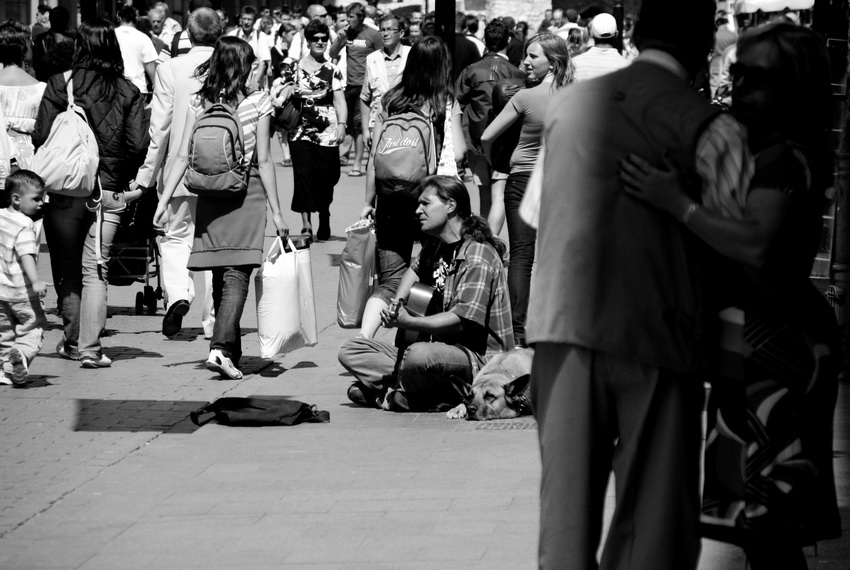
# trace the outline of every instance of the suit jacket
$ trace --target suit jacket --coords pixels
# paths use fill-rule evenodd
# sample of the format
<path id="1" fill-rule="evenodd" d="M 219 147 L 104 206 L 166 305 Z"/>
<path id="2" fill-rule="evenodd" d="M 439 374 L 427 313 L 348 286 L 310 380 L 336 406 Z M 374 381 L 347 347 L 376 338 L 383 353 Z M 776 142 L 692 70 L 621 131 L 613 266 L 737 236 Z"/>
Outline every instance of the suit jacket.
<path id="1" fill-rule="evenodd" d="M 201 81 L 193 77 L 196 68 L 211 57 L 214 48 L 205 46 L 196 46 L 183 56 L 170 59 L 158 67 L 156 72 L 152 110 L 149 132 L 150 136 L 150 143 L 145 160 L 136 177 L 136 182 L 143 187 L 153 187 L 161 172 L 164 180 L 168 176 L 179 151 L 182 136 L 189 113 L 189 101 L 200 88 Z M 181 180 L 173 196 L 188 196 L 193 195 L 186 190 Z"/>

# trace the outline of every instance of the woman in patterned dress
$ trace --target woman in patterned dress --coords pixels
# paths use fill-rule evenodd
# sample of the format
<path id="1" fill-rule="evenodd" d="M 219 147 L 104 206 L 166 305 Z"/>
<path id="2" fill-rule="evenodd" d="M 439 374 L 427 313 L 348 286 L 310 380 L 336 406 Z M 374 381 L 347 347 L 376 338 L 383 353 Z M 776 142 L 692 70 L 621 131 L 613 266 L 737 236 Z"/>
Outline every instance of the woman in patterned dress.
<path id="1" fill-rule="evenodd" d="M 809 279 L 822 236 L 825 189 L 831 185 L 832 161 L 830 130 L 833 119 L 829 64 L 822 38 L 807 28 L 780 22 L 748 30 L 738 41 L 738 59 L 732 70 L 732 112 L 746 128 L 755 166 L 750 185 L 727 195 L 706 189 L 699 205 L 679 188 L 679 172 L 656 169 L 636 156 L 623 162 L 621 175 L 628 193 L 679 218 L 685 227 L 723 256 L 726 263 L 706 272 L 706 279 L 715 278 L 704 289 L 721 309 L 723 336 L 713 377 L 706 451 L 702 519 L 704 536 L 742 545 L 752 570 L 784 569 L 802 570 L 808 567 L 802 547 L 842 534 L 833 473 L 832 431 L 841 353 L 834 311 Z"/>
<path id="2" fill-rule="evenodd" d="M 250 45 L 241 39 L 225 36 L 217 41 L 212 57 L 195 71 L 198 77 L 205 77 L 200 91 L 186 112 L 191 114 L 183 133 L 181 146 L 174 169 L 165 183 L 154 218 L 154 225 L 162 225 L 166 215 L 166 206 L 187 168 L 190 142 L 195 119 L 202 114 L 206 106 L 221 99 L 236 109 L 243 131 L 245 156 L 252 156 L 256 148 L 256 162 L 251 165 L 247 192 L 230 197 L 214 197 L 198 196 L 193 249 L 188 262 L 189 270 L 211 270 L 213 278 L 213 298 L 216 320 L 206 367 L 221 374 L 222 378 L 236 379 L 243 378 L 238 366 L 242 354 L 240 321 L 253 269 L 261 265 L 264 245 L 266 205 L 271 208 L 274 223 L 279 234 L 287 235 L 288 229 L 281 216 L 274 165 L 270 154 L 270 138 L 272 106 L 267 93 L 263 91 L 245 92 L 254 55 Z"/>
<path id="3" fill-rule="evenodd" d="M 333 199 L 334 188 L 340 177 L 340 167 L 338 147 L 345 137 L 347 110 L 344 96 L 345 80 L 338 68 L 325 58 L 325 49 L 330 37 L 330 31 L 322 21 L 314 20 L 305 27 L 304 34 L 308 47 L 308 53 L 300 60 L 295 79 L 295 88 L 292 96 L 300 98 L 302 111 L 300 125 L 289 134 L 294 180 L 294 190 L 291 209 L 301 214 L 303 234 L 313 235 L 311 212 L 319 212 L 319 223 L 316 238 L 322 242 L 331 236 L 329 207 Z"/>

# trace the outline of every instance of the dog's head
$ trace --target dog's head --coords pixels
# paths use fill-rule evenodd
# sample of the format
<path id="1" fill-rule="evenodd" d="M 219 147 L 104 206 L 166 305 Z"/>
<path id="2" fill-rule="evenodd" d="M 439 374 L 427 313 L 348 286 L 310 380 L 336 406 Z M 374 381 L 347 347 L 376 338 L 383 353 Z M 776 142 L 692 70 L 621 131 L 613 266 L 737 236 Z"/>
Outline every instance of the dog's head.
<path id="1" fill-rule="evenodd" d="M 472 387 L 472 393 L 467 403 L 467 419 L 481 421 L 486 420 L 514 418 L 531 412 L 530 403 L 527 392 L 530 380 L 530 373 L 512 380 L 504 374 L 493 374 L 477 382 Z"/>

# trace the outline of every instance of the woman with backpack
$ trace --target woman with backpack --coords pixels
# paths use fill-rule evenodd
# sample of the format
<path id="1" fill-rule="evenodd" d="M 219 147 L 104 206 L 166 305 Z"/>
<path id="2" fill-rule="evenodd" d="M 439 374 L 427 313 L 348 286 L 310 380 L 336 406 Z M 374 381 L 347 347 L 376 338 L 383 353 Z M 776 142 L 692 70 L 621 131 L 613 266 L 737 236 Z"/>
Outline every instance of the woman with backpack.
<path id="1" fill-rule="evenodd" d="M 166 180 L 154 217 L 155 226 L 165 222 L 166 206 L 185 173 L 187 189 L 198 194 L 193 248 L 187 269 L 212 272 L 213 300 L 216 318 L 206 367 L 230 379 L 243 378 L 238 366 L 242 354 L 240 321 L 247 296 L 252 271 L 262 264 L 267 203 L 271 209 L 274 223 L 280 235 L 287 236 L 288 229 L 281 216 L 274 166 L 270 150 L 270 140 L 272 107 L 268 94 L 261 90 L 248 94 L 246 86 L 255 56 L 250 44 L 238 38 L 227 36 L 218 39 L 212 57 L 195 71 L 198 78 L 204 77 L 201 88 L 188 109 L 181 111 L 190 113 L 173 169 Z M 236 180 L 237 188 L 221 189 L 212 185 L 214 180 L 228 177 L 204 176 L 203 167 L 217 161 L 220 144 L 215 143 L 216 121 L 234 127 L 241 126 L 242 144 L 226 162 L 241 166 Z"/>
<path id="2" fill-rule="evenodd" d="M 519 209 L 536 159 L 541 150 L 544 118 L 549 104 L 559 90 L 574 82 L 574 67 L 565 41 L 557 35 L 542 32 L 530 39 L 526 47 L 526 57 L 523 63 L 530 82 L 539 83 L 533 87 L 519 91 L 487 128 L 481 138 L 484 151 L 491 163 L 494 159 L 493 153 L 495 140 L 519 120 L 522 125 L 518 143 L 511 156 L 509 176 L 505 190 L 505 210 L 509 236 L 510 260 L 508 267 L 508 279 L 515 340 L 518 346 L 526 346 L 525 329 L 532 267 L 535 253 L 536 231 L 519 217 Z"/>
<path id="3" fill-rule="evenodd" d="M 426 36 L 412 46 L 399 84 L 389 90 L 381 99 L 382 112 L 378 114 L 372 135 L 372 141 L 366 183 L 365 205 L 360 215 L 361 219 L 374 218 L 377 238 L 378 287 L 365 306 L 360 333 L 363 338 L 372 338 L 381 324 L 381 312 L 388 307 L 394 298 L 402 277 L 410 265 L 413 243 L 423 237 L 416 215 L 418 204 L 417 185 L 426 176 L 436 173 L 436 162 L 442 151 L 448 116 L 456 160 L 461 160 L 465 154 L 466 144 L 463 137 L 460 119 L 461 111 L 453 96 L 452 67 L 450 54 L 445 42 L 435 36 Z M 382 137 L 393 123 L 399 133 L 409 125 L 411 133 L 417 119 L 425 119 L 429 133 L 423 133 L 423 137 L 431 136 L 434 146 L 425 152 L 429 164 L 417 165 L 422 171 L 422 176 L 414 181 L 409 175 L 412 168 L 403 162 L 406 153 L 393 148 Z M 393 161 L 401 163 L 394 169 Z"/>
<path id="4" fill-rule="evenodd" d="M 125 204 L 141 195 L 141 191 L 124 192 L 143 160 L 149 143 L 144 124 L 144 103 L 139 90 L 124 77 L 124 64 L 113 25 L 106 20 L 96 19 L 82 23 L 76 38 L 72 70 L 49 78 L 39 109 L 32 138 L 36 151 L 47 141 L 58 115 L 69 108 L 68 90 L 72 92 L 74 104 L 83 110 L 97 144 L 99 159 L 96 186 L 71 192 L 47 188 L 51 193 L 49 205 L 45 209 L 45 232 L 51 255 L 51 266 L 64 326 L 64 337 L 57 347 L 59 356 L 80 361 L 83 368 L 109 367 L 112 361 L 103 353 L 99 337 L 106 324 L 107 308 L 107 268 L 113 238 L 118 228 Z"/>

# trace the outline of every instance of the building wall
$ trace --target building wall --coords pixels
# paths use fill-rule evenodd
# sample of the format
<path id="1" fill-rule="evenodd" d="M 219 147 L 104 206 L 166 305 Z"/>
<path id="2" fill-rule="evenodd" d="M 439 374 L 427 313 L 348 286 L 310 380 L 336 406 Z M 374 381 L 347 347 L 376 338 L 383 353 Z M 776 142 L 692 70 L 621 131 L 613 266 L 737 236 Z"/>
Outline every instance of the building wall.
<path id="1" fill-rule="evenodd" d="M 510 16 L 518 22 L 525 21 L 535 30 L 543 19 L 545 10 L 552 8 L 552 0 L 525 0 L 521 2 L 514 0 L 456 0 L 456 10 L 476 14 L 484 14 L 488 20 L 492 18 Z"/>

